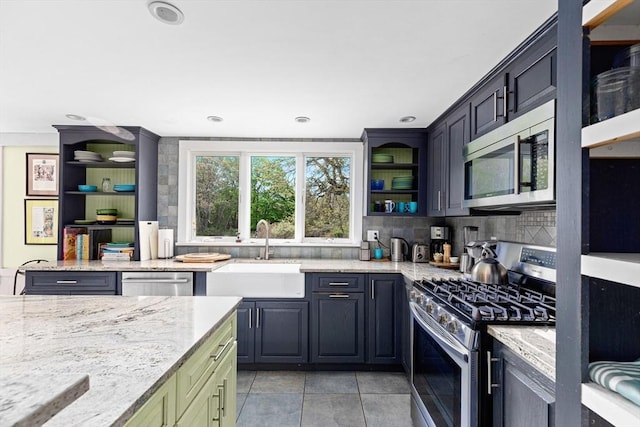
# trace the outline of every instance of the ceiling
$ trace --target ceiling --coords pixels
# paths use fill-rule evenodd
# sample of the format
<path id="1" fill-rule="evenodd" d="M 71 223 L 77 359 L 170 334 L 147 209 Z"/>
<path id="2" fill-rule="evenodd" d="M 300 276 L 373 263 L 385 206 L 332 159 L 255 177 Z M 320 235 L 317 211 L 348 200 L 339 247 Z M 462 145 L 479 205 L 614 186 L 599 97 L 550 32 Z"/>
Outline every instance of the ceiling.
<path id="1" fill-rule="evenodd" d="M 461 0 L 367 1 L 345 0 L 234 1 L 172 0 L 186 17 L 181 25 L 167 25 L 153 18 L 147 8 L 147 0 L 0 0 L 0 133 L 53 133 L 52 124 L 112 123 L 117 125 L 142 126 L 162 136 L 308 138 L 358 138 L 365 127 L 426 127 L 557 10 L 557 0 Z M 86 116 L 87 122 L 71 121 L 65 114 Z M 410 115 L 418 118 L 411 124 L 400 123 L 399 118 Z M 309 116 L 309 123 L 294 122 L 296 116 Z M 212 115 L 224 118 L 222 122 L 211 122 L 205 118 Z"/>

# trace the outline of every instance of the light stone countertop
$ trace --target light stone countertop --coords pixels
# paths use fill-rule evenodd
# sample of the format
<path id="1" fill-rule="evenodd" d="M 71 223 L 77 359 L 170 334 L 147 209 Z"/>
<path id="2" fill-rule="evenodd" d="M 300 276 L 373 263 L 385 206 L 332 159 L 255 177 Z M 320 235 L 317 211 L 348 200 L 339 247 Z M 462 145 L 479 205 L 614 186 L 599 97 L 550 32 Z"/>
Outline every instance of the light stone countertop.
<path id="1" fill-rule="evenodd" d="M 488 325 L 487 329 L 488 333 L 524 359 L 552 380 L 555 381 L 555 372 L 556 336 L 554 327 L 505 325 Z"/>
<path id="2" fill-rule="evenodd" d="M 0 426 L 27 426 L 41 425 L 75 400 L 89 389 L 89 378 L 87 374 L 66 374 L 18 375 L 0 376 Z"/>
<path id="3" fill-rule="evenodd" d="M 233 258 L 232 260 L 213 263 L 186 263 L 178 262 L 172 259 L 160 259 L 144 261 L 119 262 L 87 261 L 60 261 L 49 263 L 31 264 L 22 268 L 33 271 L 180 271 L 209 272 L 229 263 L 301 263 L 301 272 L 333 272 L 356 273 L 400 273 L 410 280 L 418 280 L 424 278 L 438 278 L 461 277 L 461 273 L 457 270 L 441 269 L 426 263 L 362 261 L 358 260 L 326 259 L 305 259 L 275 258 L 267 261 L 248 258 Z"/>
<path id="4" fill-rule="evenodd" d="M 60 390 L 69 385 L 69 375 L 89 375 L 89 390 L 53 417 L 46 426 L 97 426 L 122 425 L 176 370 L 234 311 L 241 300 L 237 297 L 133 297 L 111 296 L 7 296 L 0 299 L 0 378 L 7 387 L 0 388 L 0 401 L 22 392 L 27 385 L 18 383 L 23 377 L 48 378 L 40 384 L 48 391 Z M 12 409 L 2 406 L 0 410 L 0 425 L 8 425 L 4 421 Z M 31 393 L 24 399 L 34 399 Z"/>

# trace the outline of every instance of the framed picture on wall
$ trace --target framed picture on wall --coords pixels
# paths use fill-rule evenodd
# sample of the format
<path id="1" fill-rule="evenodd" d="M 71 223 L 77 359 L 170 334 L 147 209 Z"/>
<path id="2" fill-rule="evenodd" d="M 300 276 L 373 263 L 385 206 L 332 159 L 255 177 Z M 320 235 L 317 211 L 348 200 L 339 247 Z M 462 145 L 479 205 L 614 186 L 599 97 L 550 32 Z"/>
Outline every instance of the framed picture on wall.
<path id="1" fill-rule="evenodd" d="M 59 155 L 50 153 L 26 153 L 26 183 L 26 196 L 58 196 L 59 186 Z"/>
<path id="2" fill-rule="evenodd" d="M 25 245 L 53 245 L 57 244 L 58 238 L 58 199 L 25 199 Z"/>

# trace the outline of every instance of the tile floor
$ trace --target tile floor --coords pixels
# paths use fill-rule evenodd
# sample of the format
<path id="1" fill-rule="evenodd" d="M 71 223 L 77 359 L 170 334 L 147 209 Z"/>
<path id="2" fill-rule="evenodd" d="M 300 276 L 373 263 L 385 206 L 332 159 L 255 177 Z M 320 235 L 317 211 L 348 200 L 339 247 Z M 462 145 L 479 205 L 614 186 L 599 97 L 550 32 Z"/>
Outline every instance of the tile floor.
<path id="1" fill-rule="evenodd" d="M 237 420 L 237 427 L 273 427 L 358 426 L 411 427 L 409 384 L 404 373 L 372 372 L 308 372 L 286 371 L 238 371 Z"/>

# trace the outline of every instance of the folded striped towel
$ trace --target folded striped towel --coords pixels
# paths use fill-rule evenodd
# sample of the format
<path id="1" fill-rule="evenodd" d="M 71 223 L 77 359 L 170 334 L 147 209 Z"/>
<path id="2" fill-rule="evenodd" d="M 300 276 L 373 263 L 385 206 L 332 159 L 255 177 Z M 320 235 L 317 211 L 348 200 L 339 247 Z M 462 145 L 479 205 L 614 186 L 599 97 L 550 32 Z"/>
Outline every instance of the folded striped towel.
<path id="1" fill-rule="evenodd" d="M 589 364 L 589 374 L 592 381 L 601 385 L 606 388 L 620 394 L 640 407 L 640 359 L 630 362 L 623 362 L 603 361 L 593 362 Z"/>

